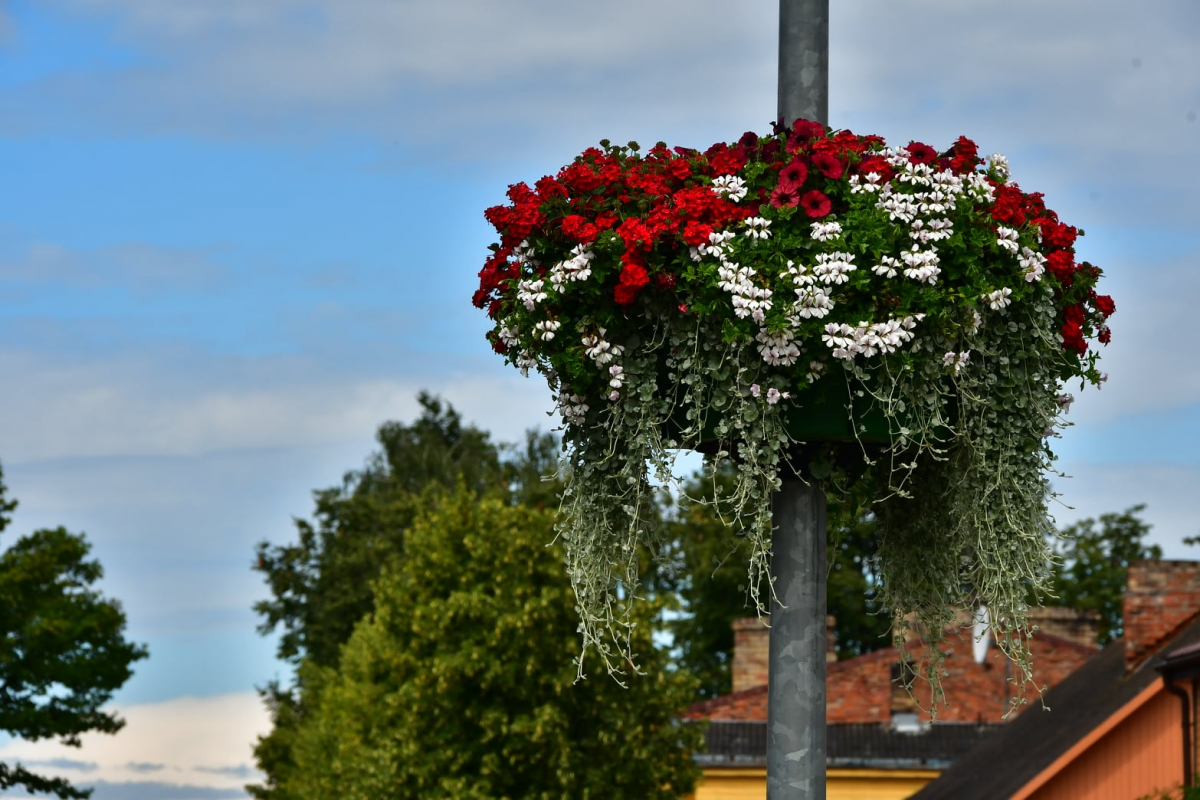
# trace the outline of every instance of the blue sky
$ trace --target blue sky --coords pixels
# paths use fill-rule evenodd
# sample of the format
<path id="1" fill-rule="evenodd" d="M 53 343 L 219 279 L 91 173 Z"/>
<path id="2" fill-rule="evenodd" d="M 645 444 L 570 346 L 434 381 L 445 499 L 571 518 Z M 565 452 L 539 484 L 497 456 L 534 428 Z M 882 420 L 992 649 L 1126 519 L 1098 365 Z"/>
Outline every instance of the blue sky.
<path id="1" fill-rule="evenodd" d="M 776 5 L 773 1 L 662 0 L 597 4 L 543 0 L 257 0 L 252 4 L 205 0 L 0 0 L 0 458 L 12 495 L 21 501 L 11 532 L 58 525 L 86 532 L 107 572 L 104 590 L 125 602 L 132 637 L 149 644 L 151 657 L 116 698 L 132 725 L 110 741 L 90 740 L 59 773 L 101 783 L 97 797 L 239 797 L 253 736 L 265 723 L 252 688 L 287 672 L 273 658 L 274 642 L 256 636 L 250 605 L 265 592 L 250 564 L 255 541 L 290 539 L 293 517 L 310 513 L 312 490 L 333 485 L 368 456 L 379 423 L 413 417 L 420 388 L 438 392 L 503 441 L 547 420 L 548 393 L 503 366 L 481 339 L 486 323 L 468 301 L 490 235 L 481 210 L 502 200 L 506 184 L 549 174 L 600 138 L 699 146 L 766 128 L 775 106 Z M 1103 267 L 1118 309 L 1104 360 L 1108 385 L 1082 393 L 1061 446 L 1063 522 L 1145 502 L 1156 540 L 1174 557 L 1200 557 L 1180 540 L 1199 531 L 1189 501 L 1200 478 L 1200 367 L 1190 355 L 1194 297 L 1200 296 L 1200 160 L 1200 7 L 1189 0 L 1160 0 L 1153 15 L 1117 1 L 988 2 L 862 0 L 835 4 L 831 22 L 831 121 L 835 126 L 943 147 L 963 133 L 1010 158 L 1015 178 L 1086 232 L 1079 254 Z M 172 727 L 210 725 L 213 743 L 180 753 L 155 750 Z M 0 755 L 52 761 L 62 754 L 8 741 Z"/>

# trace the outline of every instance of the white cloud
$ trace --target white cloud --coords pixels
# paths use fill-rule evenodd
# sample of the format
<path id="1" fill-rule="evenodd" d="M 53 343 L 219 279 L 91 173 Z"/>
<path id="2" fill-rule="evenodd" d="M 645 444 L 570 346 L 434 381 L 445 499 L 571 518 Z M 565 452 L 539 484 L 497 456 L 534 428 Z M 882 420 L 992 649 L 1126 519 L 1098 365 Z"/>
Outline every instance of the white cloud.
<path id="1" fill-rule="evenodd" d="M 0 280 L 20 284 L 52 283 L 82 289 L 123 287 L 140 297 L 166 291 L 212 291 L 222 286 L 230 274 L 228 269 L 199 251 L 163 247 L 137 242 L 130 242 L 88 250 L 77 250 L 50 243 L 31 243 L 23 252 L 0 257 Z"/>
<path id="2" fill-rule="evenodd" d="M 467 419 L 493 432 L 498 440 L 516 440 L 528 426 L 547 426 L 539 411 L 550 409 L 549 393 L 499 367 L 484 376 L 461 373 L 415 375 L 393 378 L 347 375 L 330 365 L 301 364 L 284 357 L 247 360 L 206 357 L 200 354 L 114 357 L 79 363 L 10 350 L 0 352 L 0 374 L 22 375 L 22 391 L 8 396 L 0 420 L 0 434 L 6 461 L 17 462 L 72 457 L 161 454 L 191 455 L 236 449 L 322 445 L 370 437 L 384 420 L 414 418 L 418 410 L 415 398 L 421 388 L 441 395 L 461 409 Z"/>
<path id="3" fill-rule="evenodd" d="M 188 797 L 188 793 L 178 787 L 189 787 L 197 797 L 242 796 L 201 790 L 240 790 L 243 785 L 262 778 L 253 765 L 252 747 L 256 737 L 271 730 L 269 715 L 256 693 L 246 692 L 206 698 L 183 697 L 162 702 L 111 707 L 127 724 L 115 735 L 91 733 L 82 736 L 82 749 L 67 747 L 49 739 L 32 742 L 12 739 L 0 745 L 0 761 L 7 763 L 22 762 L 39 774 L 66 778 L 79 787 L 95 783 L 129 784 L 129 798 L 140 784 L 153 783 L 177 788 L 159 793 L 159 797 Z"/>

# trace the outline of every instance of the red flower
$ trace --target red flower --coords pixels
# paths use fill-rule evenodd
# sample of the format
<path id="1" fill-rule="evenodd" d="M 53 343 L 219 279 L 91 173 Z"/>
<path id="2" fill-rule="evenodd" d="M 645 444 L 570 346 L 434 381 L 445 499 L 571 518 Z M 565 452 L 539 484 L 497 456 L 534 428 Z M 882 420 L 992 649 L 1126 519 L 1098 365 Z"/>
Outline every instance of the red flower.
<path id="1" fill-rule="evenodd" d="M 596 227 L 602 230 L 612 229 L 619 221 L 619 216 L 611 212 L 602 212 L 596 216 L 595 221 Z"/>
<path id="2" fill-rule="evenodd" d="M 1097 295 L 1094 300 L 1094 306 L 1106 319 L 1115 312 L 1115 303 L 1111 297 L 1106 295 Z"/>
<path id="3" fill-rule="evenodd" d="M 1097 338 L 1102 344 L 1107 345 L 1111 340 L 1111 330 L 1106 326 L 1102 326 Z"/>
<path id="4" fill-rule="evenodd" d="M 636 289 L 640 289 L 649 283 L 649 277 L 647 271 L 641 264 L 633 262 L 626 262 L 620 275 L 620 284 Z"/>
<path id="5" fill-rule="evenodd" d="M 800 197 L 796 191 L 790 191 L 781 185 L 775 188 L 771 193 L 770 198 L 770 203 L 774 208 L 793 207 L 800 203 Z"/>
<path id="6" fill-rule="evenodd" d="M 1055 247 L 1067 248 L 1073 246 L 1078 232 L 1074 226 L 1065 225 L 1054 220 L 1044 219 L 1041 225 L 1041 231 L 1044 244 Z"/>
<path id="7" fill-rule="evenodd" d="M 615 287 L 614 294 L 614 301 L 620 305 L 626 306 L 630 304 L 635 300 L 638 293 L 634 288 L 624 284 L 619 284 Z"/>
<path id="8" fill-rule="evenodd" d="M 1065 288 L 1073 284 L 1075 268 L 1073 256 L 1069 251 L 1059 250 L 1048 253 L 1046 268 Z"/>
<path id="9" fill-rule="evenodd" d="M 793 149 L 803 143 L 816 138 L 824 136 L 826 132 L 825 126 L 818 122 L 802 119 L 798 119 L 793 122 L 788 144 L 789 149 Z"/>
<path id="10" fill-rule="evenodd" d="M 871 173 L 875 173 L 879 175 L 883 181 L 888 181 L 892 177 L 893 171 L 890 165 L 884 158 L 876 156 L 868 156 L 861 161 L 857 166 L 857 170 L 860 174 Z"/>
<path id="11" fill-rule="evenodd" d="M 709 237 L 712 232 L 712 227 L 704 223 L 690 221 L 685 224 L 682 236 L 684 240 L 689 246 L 696 247 L 709 242 Z"/>
<path id="12" fill-rule="evenodd" d="M 711 171 L 714 176 L 730 175 L 734 174 L 744 167 L 748 159 L 748 154 L 742 147 L 728 148 L 711 155 L 709 160 Z"/>
<path id="13" fill-rule="evenodd" d="M 808 170 L 806 164 L 798 158 L 793 160 L 783 167 L 779 173 L 779 186 L 787 192 L 793 193 L 798 191 L 807 178 Z"/>
<path id="14" fill-rule="evenodd" d="M 1073 322 L 1068 322 L 1062 326 L 1061 330 L 1064 348 L 1072 351 L 1081 356 L 1083 355 L 1087 348 L 1087 343 L 1082 334 L 1081 324 Z"/>
<path id="15" fill-rule="evenodd" d="M 542 200 L 546 200 L 556 197 L 560 197 L 564 198 L 568 196 L 568 189 L 560 183 L 554 178 L 550 176 L 544 176 L 536 182 L 535 186 L 538 194 Z"/>
<path id="16" fill-rule="evenodd" d="M 937 162 L 937 153 L 931 146 L 918 142 L 912 142 L 904 148 L 909 152 L 909 162 L 915 164 L 924 164 L 931 165 Z"/>
<path id="17" fill-rule="evenodd" d="M 843 163 L 833 156 L 825 153 L 817 153 L 812 158 L 812 164 L 826 177 L 832 179 L 838 179 L 844 174 L 844 167 Z"/>
<path id="18" fill-rule="evenodd" d="M 828 196 L 818 190 L 810 190 L 801 197 L 799 202 L 810 218 L 820 218 L 829 214 L 831 209 L 831 202 Z"/>
<path id="19" fill-rule="evenodd" d="M 585 244 L 592 243 L 599 233 L 599 229 L 580 215 L 568 215 L 561 220 L 560 225 L 564 234 L 577 242 Z"/>
<path id="20" fill-rule="evenodd" d="M 653 282 L 658 287 L 669 291 L 675 289 L 677 280 L 675 275 L 669 272 L 656 275 Z"/>
<path id="21" fill-rule="evenodd" d="M 992 218 L 998 222 L 1004 223 L 1013 226 L 1018 226 L 1026 222 L 1025 202 L 1024 195 L 1016 185 L 996 186 L 994 204 L 992 210 Z"/>
<path id="22" fill-rule="evenodd" d="M 685 180 L 692 175 L 691 165 L 687 159 L 679 158 L 670 162 L 667 168 L 668 173 L 674 178 L 679 181 Z"/>

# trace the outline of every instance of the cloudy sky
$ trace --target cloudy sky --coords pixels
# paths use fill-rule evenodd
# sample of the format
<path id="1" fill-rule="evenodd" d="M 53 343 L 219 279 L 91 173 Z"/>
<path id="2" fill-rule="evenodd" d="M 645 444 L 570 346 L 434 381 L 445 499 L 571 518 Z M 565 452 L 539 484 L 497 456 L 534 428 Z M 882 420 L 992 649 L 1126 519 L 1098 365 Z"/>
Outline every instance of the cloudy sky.
<path id="1" fill-rule="evenodd" d="M 130 723 L 117 737 L 89 737 L 79 751 L 0 739 L 0 761 L 18 758 L 99 788 L 95 800 L 244 797 L 240 785 L 255 778 L 249 744 L 268 724 L 252 688 L 287 672 L 273 657 L 274 642 L 255 635 L 251 605 L 265 590 L 249 564 L 256 540 L 287 541 L 318 490 L 363 463 L 381 421 L 413 418 L 419 388 L 438 392 L 503 441 L 547 420 L 546 390 L 504 368 L 482 339 L 486 322 L 468 301 L 490 237 L 481 210 L 502 200 L 506 184 L 551 173 L 599 138 L 703 146 L 766 127 L 774 114 L 778 7 L 773 0 L 610 0 L 605 4 L 528 0 L 0 0 L 0 462 L 18 507 L 11 533 L 58 525 L 86 532 L 106 570 L 103 588 L 127 607 L 131 636 L 152 652 L 115 701 Z M 1200 367 L 1189 354 L 1200 253 L 1200 6 L 1192 0 L 1156 0 L 1151 5 L 1105 0 L 910 0 L 835 2 L 831 23 L 831 123 L 902 144 L 915 139 L 943 148 L 961 133 L 1010 158 L 1015 178 L 1085 232 L 1079 256 L 1102 266 L 1118 308 L 1104 362 L 1108 385 L 1081 393 L 1063 442 L 1060 523 L 1145 502 L 1156 540 L 1171 557 L 1200 557 L 1180 540 L 1200 531 L 1190 500 L 1200 481 Z"/>

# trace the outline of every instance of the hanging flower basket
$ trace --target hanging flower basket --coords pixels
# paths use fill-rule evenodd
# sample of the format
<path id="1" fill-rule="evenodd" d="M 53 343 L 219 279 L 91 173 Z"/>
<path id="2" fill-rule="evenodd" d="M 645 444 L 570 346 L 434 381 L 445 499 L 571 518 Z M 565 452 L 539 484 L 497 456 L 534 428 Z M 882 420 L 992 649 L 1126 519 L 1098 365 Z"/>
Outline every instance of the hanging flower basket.
<path id="1" fill-rule="evenodd" d="M 494 349 L 520 370 L 542 373 L 557 398 L 563 421 L 566 487 L 560 526 L 582 618 L 585 648 L 595 646 L 612 669 L 627 662 L 628 604 L 636 599 L 639 549 L 652 535 L 652 480 L 667 480 L 676 448 L 709 445 L 735 466 L 735 489 L 723 499 L 752 542 L 750 585 L 756 599 L 770 562 L 770 503 L 781 465 L 798 442 L 864 443 L 862 469 L 826 481 L 831 492 L 869 485 L 881 531 L 879 562 L 882 599 L 898 615 L 915 610 L 930 631 L 942 630 L 954 603 L 984 602 L 1002 631 L 1023 631 L 1027 591 L 1042 588 L 1052 522 L 1046 511 L 1052 440 L 1072 399 L 1062 389 L 1067 380 L 1101 383 L 1090 338 L 1107 344 L 1113 300 L 1094 291 L 1102 271 L 1074 256 L 1078 231 L 1010 180 L 1003 156 L 984 161 L 964 136 L 942 153 L 920 142 L 889 149 L 883 140 L 800 120 L 791 127 L 698 151 L 659 143 L 643 155 L 637 145 L 591 147 L 556 175 L 509 187 L 509 202 L 485 212 L 501 236 L 482 270 L 474 301 L 496 324 L 488 335 Z M 1020 662 L 1029 665 L 1022 637 L 999 637 Z"/>

